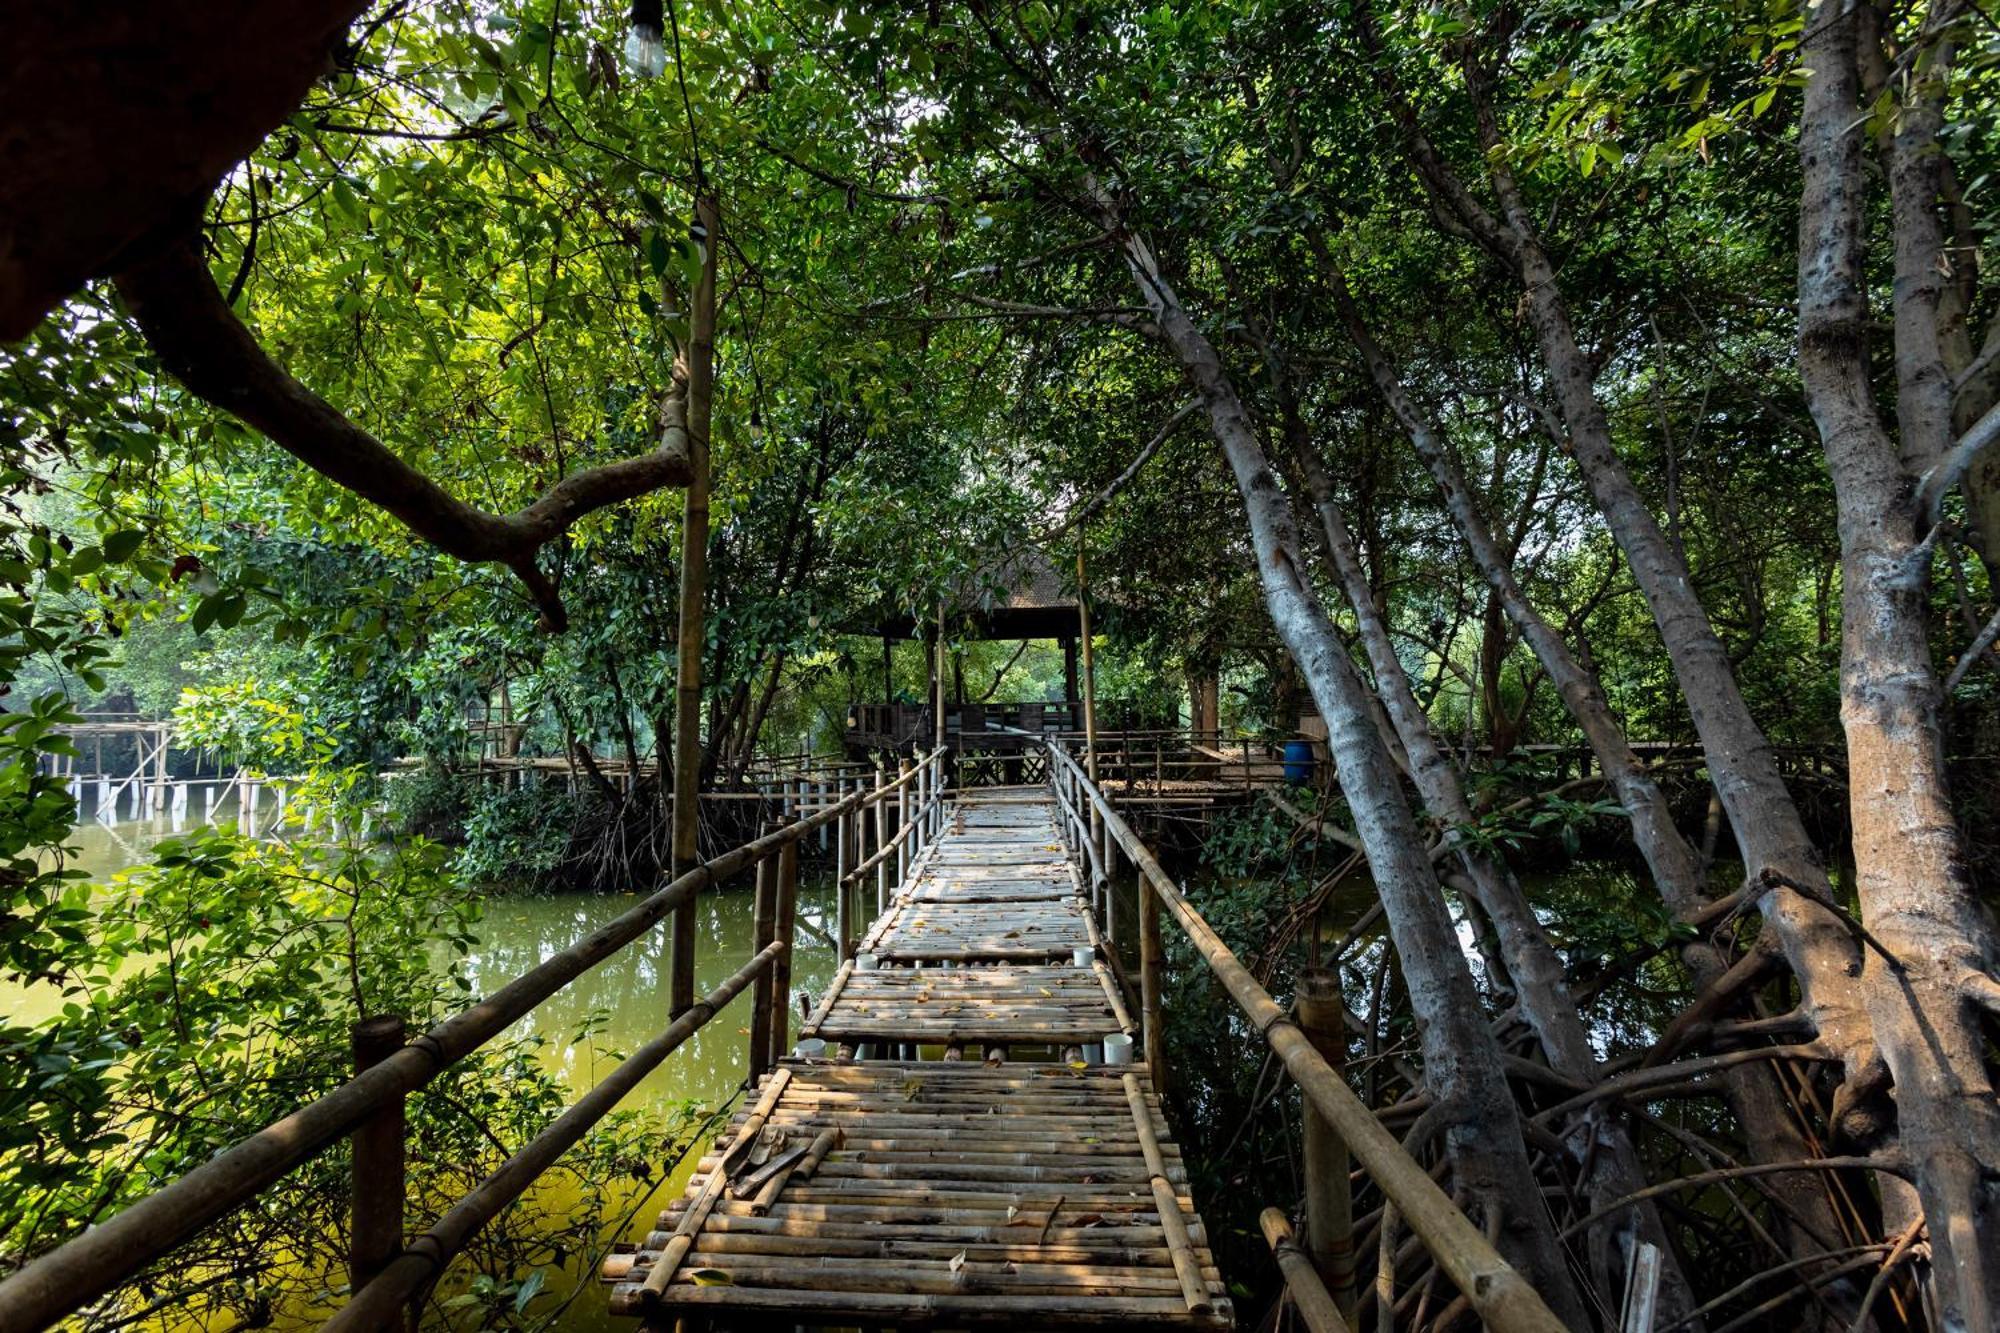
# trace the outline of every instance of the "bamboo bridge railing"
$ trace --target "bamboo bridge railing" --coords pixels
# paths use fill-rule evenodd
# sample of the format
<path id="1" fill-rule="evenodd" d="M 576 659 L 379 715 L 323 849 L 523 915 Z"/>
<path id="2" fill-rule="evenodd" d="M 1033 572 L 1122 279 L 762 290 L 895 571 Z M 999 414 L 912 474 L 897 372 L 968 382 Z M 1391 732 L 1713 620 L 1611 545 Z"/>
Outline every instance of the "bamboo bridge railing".
<path id="1" fill-rule="evenodd" d="M 1486 1237 L 1360 1100 L 1287 1009 L 1265 990 L 1187 899 L 1130 826 L 1060 740 L 1049 740 L 1050 774 L 1071 838 L 1087 852 L 1095 897 L 1108 907 L 1115 857 L 1121 851 L 1140 877 L 1138 921 L 1143 1025 L 1148 1061 L 1156 1071 L 1163 1069 L 1159 1020 L 1163 958 L 1158 923 L 1160 907 L 1172 916 L 1235 1002 L 1287 1069 L 1309 1106 L 1338 1131 L 1354 1157 L 1487 1326 L 1501 1333 L 1562 1333 L 1564 1326 L 1530 1283 L 1506 1262 Z"/>
<path id="2" fill-rule="evenodd" d="M 12 1333 L 43 1329 L 98 1300 L 227 1214 L 249 1204 L 279 1179 L 345 1138 L 354 1141 L 354 1213 L 349 1259 L 354 1294 L 325 1327 L 346 1333 L 394 1327 L 480 1229 L 511 1203 L 658 1065 L 747 987 L 756 987 L 750 1058 L 752 1080 L 782 1055 L 791 1000 L 788 983 L 799 843 L 829 823 L 841 827 L 843 852 L 858 851 L 872 809 L 879 839 L 898 839 L 877 849 L 874 865 L 903 867 L 939 830 L 944 768 L 941 748 L 802 817 L 689 870 L 614 920 L 411 1041 L 403 1042 L 400 1021 L 368 1020 L 355 1028 L 356 1076 L 0 1281 L 0 1328 Z M 422 1237 L 403 1243 L 404 1100 L 449 1066 L 473 1053 L 580 976 L 666 922 L 684 902 L 753 868 L 757 869 L 756 950 L 744 966 L 671 1022 L 453 1206 Z"/>

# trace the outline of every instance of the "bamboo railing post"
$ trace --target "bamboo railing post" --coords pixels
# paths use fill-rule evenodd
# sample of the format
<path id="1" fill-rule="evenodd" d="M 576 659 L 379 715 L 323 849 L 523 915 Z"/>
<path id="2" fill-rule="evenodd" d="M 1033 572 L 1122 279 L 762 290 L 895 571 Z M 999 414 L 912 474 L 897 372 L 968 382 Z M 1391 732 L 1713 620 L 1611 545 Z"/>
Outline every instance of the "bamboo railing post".
<path id="1" fill-rule="evenodd" d="M 777 878 L 775 902 L 775 939 L 784 946 L 771 968 L 771 1005 L 769 1063 L 774 1067 L 790 1049 L 789 1033 L 792 1004 L 791 979 L 797 917 L 797 888 L 800 851 L 799 840 L 795 838 L 784 844 L 777 855 Z"/>
<path id="2" fill-rule="evenodd" d="M 753 1082 L 768 1070 L 771 1045 L 771 1008 L 774 989 L 772 968 L 759 973 L 753 988 L 749 1058 L 749 1077 Z M 772 943 L 776 934 L 776 914 L 778 891 L 778 865 L 774 855 L 768 854 L 756 863 L 753 917 L 753 952 L 760 952 Z M 773 821 L 763 824 L 762 832 L 767 835 L 782 826 Z"/>
<path id="3" fill-rule="evenodd" d="M 851 917 L 852 886 L 846 881 L 851 864 L 850 815 L 843 813 L 834 822 L 835 879 L 836 899 L 836 944 L 837 962 L 844 963 L 852 956 Z M 848 779 L 839 776 L 833 783 L 833 792 L 836 802 L 848 796 Z"/>
<path id="4" fill-rule="evenodd" d="M 891 833 L 889 803 L 884 791 L 886 785 L 884 764 L 879 759 L 876 765 L 874 794 L 875 852 L 879 853 L 888 846 Z M 889 865 L 886 857 L 876 865 L 877 913 L 887 912 L 889 904 Z"/>
<path id="5" fill-rule="evenodd" d="M 897 787 L 895 795 L 894 835 L 900 835 L 907 824 L 911 813 L 909 805 L 909 782 Z M 894 883 L 898 890 L 907 882 L 910 853 L 910 845 L 907 837 L 898 844 L 894 860 L 896 865 Z M 899 778 L 907 776 L 912 768 L 911 761 L 906 758 L 899 761 Z"/>
<path id="6" fill-rule="evenodd" d="M 1142 1034 L 1145 1062 L 1149 1067 L 1154 1088 L 1162 1096 L 1166 1095 L 1167 1070 L 1162 993 L 1164 955 L 1158 897 L 1142 874 L 1137 880 L 1138 927 L 1141 981 Z"/>
<path id="7" fill-rule="evenodd" d="M 1308 1100 L 1305 1107 L 1303 1160 L 1307 1254 L 1344 1315 L 1352 1316 L 1356 1303 L 1349 1154 L 1340 1132 Z M 1336 1072 L 1344 1068 L 1346 1047 L 1342 996 L 1336 972 L 1311 966 L 1301 971 L 1296 998 L 1297 1024 L 1312 1046 Z"/>
<path id="8" fill-rule="evenodd" d="M 348 1265 L 351 1289 L 357 1291 L 401 1253 L 404 1243 L 403 1227 L 406 1190 L 406 1100 L 399 1096 L 386 1103 L 358 1126 L 352 1134 L 352 1199 Z M 355 1074 L 361 1074 L 404 1047 L 407 1027 L 402 1016 L 388 1015 L 366 1019 L 352 1026 L 351 1043 Z"/>

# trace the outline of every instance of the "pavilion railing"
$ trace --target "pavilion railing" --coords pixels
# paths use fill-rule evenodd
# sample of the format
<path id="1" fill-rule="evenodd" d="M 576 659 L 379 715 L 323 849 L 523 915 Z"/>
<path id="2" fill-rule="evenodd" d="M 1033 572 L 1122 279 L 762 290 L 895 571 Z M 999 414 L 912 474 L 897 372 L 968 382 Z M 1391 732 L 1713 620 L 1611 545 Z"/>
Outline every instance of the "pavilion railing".
<path id="1" fill-rule="evenodd" d="M 789 988 L 799 848 L 805 837 L 833 824 L 858 851 L 869 813 L 900 806 L 906 813 L 897 830 L 912 829 L 875 864 L 903 868 L 941 825 L 944 751 L 937 750 L 868 786 L 857 786 L 792 823 L 767 825 L 764 835 L 685 872 L 632 908 L 465 1010 L 405 1043 L 399 1020 L 368 1019 L 354 1031 L 358 1074 L 326 1095 L 240 1141 L 194 1170 L 33 1261 L 0 1283 L 0 1330 L 40 1330 L 100 1298 L 345 1137 L 353 1139 L 355 1189 L 349 1260 L 353 1296 L 326 1326 L 347 1333 L 393 1327 L 405 1308 L 422 1299 L 452 1258 L 611 1110 L 647 1074 L 747 988 L 755 987 L 750 1058 L 751 1080 L 781 1057 L 788 1037 Z M 678 1016 L 406 1246 L 403 1239 L 405 1098 L 497 1036 L 577 978 L 650 932 L 694 896 L 753 868 L 757 871 L 756 948 L 744 966 Z"/>

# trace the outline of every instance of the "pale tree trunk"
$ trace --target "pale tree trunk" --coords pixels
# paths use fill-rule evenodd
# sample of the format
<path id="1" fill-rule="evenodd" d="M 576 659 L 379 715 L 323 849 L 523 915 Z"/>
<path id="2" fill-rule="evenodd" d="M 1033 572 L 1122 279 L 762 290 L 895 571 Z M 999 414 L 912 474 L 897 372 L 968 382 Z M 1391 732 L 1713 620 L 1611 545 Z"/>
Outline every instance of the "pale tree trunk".
<path id="1" fill-rule="evenodd" d="M 671 858 L 672 873 L 681 874 L 698 863 L 699 790 L 703 756 L 699 727 L 705 635 L 706 565 L 709 530 L 708 475 L 712 398 L 717 256 L 720 248 L 718 203 L 711 195 L 697 200 L 697 216 L 703 228 L 703 264 L 693 292 L 690 341 L 675 372 L 686 384 L 692 475 L 683 501 L 682 556 L 676 660 L 676 704 L 674 746 L 674 791 Z M 672 927 L 671 1010 L 676 1016 L 693 1006 L 695 995 L 695 956 L 699 907 L 692 895 L 677 909 Z"/>
<path id="2" fill-rule="evenodd" d="M 1455 828 L 1471 824 L 1476 818 L 1451 758 L 1439 744 L 1398 657 L 1320 454 L 1294 412 L 1288 412 L 1288 434 L 1321 525 L 1329 556 L 1353 612 L 1379 695 L 1409 760 L 1411 777 L 1432 816 Z M 1491 919 L 1513 983 L 1520 1013 L 1536 1035 L 1551 1068 L 1582 1088 L 1600 1083 L 1603 1074 L 1566 980 L 1562 963 L 1508 866 L 1449 833 L 1464 873 L 1464 887 Z M 1607 1306 L 1615 1308 L 1635 1242 L 1650 1241 L 1663 1255 L 1660 1323 L 1679 1324 L 1695 1306 L 1669 1235 L 1649 1203 L 1609 1213 L 1590 1233 L 1590 1274 Z M 1641 1192 L 1648 1182 L 1627 1128 L 1595 1107 L 1566 1126 L 1563 1144 L 1582 1177 L 1592 1211 Z"/>
<path id="3" fill-rule="evenodd" d="M 1846 734 L 1857 892 L 1866 926 L 1894 962 L 1870 952 L 1864 978 L 1877 1039 L 1893 1079 L 1901 1149 L 1913 1172 L 1931 1247 L 1931 1273 L 1940 1325 L 1947 1330 L 1988 1330 L 2000 1323 L 2000 1192 L 1992 1173 L 2000 1158 L 2000 1116 L 1979 1011 L 1997 997 L 1994 932 L 1970 882 L 1944 776 L 1938 683 L 1927 644 L 1928 528 L 1920 472 L 1943 456 L 1949 435 L 1949 401 L 1935 390 L 1942 369 L 1936 332 L 1938 286 L 1927 271 L 1938 262 L 1936 115 L 1924 105 L 1942 47 L 1914 63 L 1917 104 L 1906 109 L 1888 156 L 1895 239 L 1899 449 L 1877 412 L 1866 338 L 1866 184 L 1857 71 L 1859 12 L 1844 0 L 1807 6 L 1802 61 L 1810 70 L 1800 134 L 1803 185 L 1799 230 L 1800 371 L 1835 486 L 1842 555 L 1842 722 Z"/>
<path id="4" fill-rule="evenodd" d="M 1702 884 L 1702 858 L 1674 824 L 1665 795 L 1631 748 L 1598 679 L 1526 597 L 1436 421 L 1412 400 L 1397 369 L 1363 320 L 1344 276 L 1320 237 L 1311 236 L 1322 279 L 1372 378 L 1434 480 L 1478 570 L 1557 689 L 1629 820 L 1635 843 L 1667 908 L 1681 921 L 1694 921 L 1709 903 Z M 1754 1161 L 1798 1161 L 1816 1156 L 1771 1069 L 1740 1067 L 1726 1072 L 1722 1082 Z M 1787 1214 L 1790 1253 L 1795 1259 L 1841 1244 L 1846 1230 L 1819 1173 L 1782 1173 L 1765 1184 Z M 1684 945 L 1679 953 L 1700 991 L 1718 997 L 1717 1015 L 1731 1007 L 1720 987 L 1735 980 L 1728 959 L 1703 936 Z"/>
<path id="5" fill-rule="evenodd" d="M 1570 1327 L 1587 1327 L 1589 1316 L 1568 1273 L 1523 1142 L 1497 1046 L 1486 1027 L 1479 998 L 1437 880 L 1390 755 L 1369 712 L 1368 695 L 1301 567 L 1296 523 L 1249 418 L 1215 348 L 1190 319 L 1143 240 L 1106 218 L 1163 342 L 1194 384 L 1245 504 L 1265 602 L 1279 636 L 1301 669 L 1326 722 L 1342 786 L 1377 884 L 1420 1033 L 1426 1085 L 1440 1110 L 1455 1186 L 1494 1231 L 1499 1248 Z"/>
<path id="6" fill-rule="evenodd" d="M 1526 201 L 1503 161 L 1504 147 L 1492 101 L 1491 75 L 1469 51 L 1464 67 L 1500 216 L 1480 205 L 1423 132 L 1410 105 L 1392 92 L 1391 107 L 1419 176 L 1442 208 L 1519 277 L 1528 315 L 1577 465 L 1652 614 L 1691 714 L 1715 790 L 1737 836 L 1764 921 L 1774 930 L 1797 980 L 1819 1042 L 1841 1062 L 1846 1077 L 1835 1105 L 1836 1132 L 1869 1147 L 1891 1131 L 1883 1107 L 1886 1077 L 1860 989 L 1860 947 L 1839 916 L 1824 905 L 1833 896 L 1823 865 L 1776 765 L 1767 740 L 1742 698 L 1729 658 L 1693 588 L 1685 563 L 1657 522 L 1613 444 L 1608 418 L 1595 392 L 1593 365 L 1577 338 L 1553 265 L 1542 247 Z"/>

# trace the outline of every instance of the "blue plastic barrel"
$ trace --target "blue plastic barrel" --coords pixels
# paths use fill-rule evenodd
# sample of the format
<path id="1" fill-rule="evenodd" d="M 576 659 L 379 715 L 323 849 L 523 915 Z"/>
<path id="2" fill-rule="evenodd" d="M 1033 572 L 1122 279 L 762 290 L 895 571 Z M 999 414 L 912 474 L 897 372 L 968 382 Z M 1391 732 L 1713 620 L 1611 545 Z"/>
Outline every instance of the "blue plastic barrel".
<path id="1" fill-rule="evenodd" d="M 1312 740 L 1294 739 L 1285 742 L 1283 746 L 1283 769 L 1285 782 L 1289 785 L 1302 786 L 1309 785 L 1313 777 L 1315 762 Z"/>

